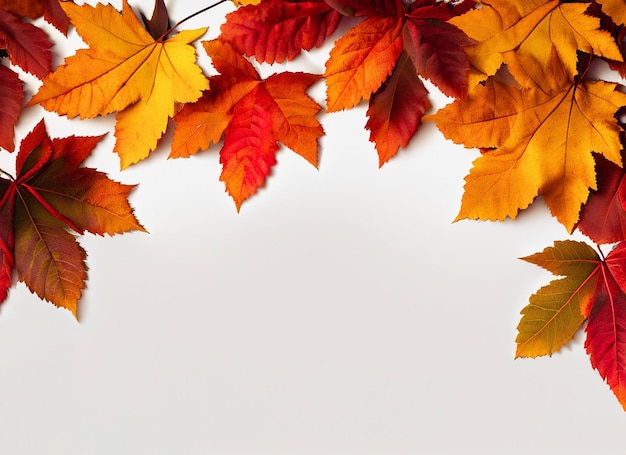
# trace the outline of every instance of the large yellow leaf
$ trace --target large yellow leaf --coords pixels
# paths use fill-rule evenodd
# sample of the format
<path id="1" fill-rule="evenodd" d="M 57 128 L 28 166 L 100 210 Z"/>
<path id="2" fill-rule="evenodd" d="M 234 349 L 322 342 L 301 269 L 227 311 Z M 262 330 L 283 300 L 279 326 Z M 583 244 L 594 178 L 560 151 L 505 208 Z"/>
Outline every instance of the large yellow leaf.
<path id="1" fill-rule="evenodd" d="M 526 61 L 526 68 L 531 76 L 532 87 L 522 88 L 499 76 L 489 78 L 484 86 L 479 86 L 465 99 L 457 101 L 438 112 L 434 117 L 440 130 L 449 138 L 470 147 L 495 148 L 485 151 L 475 162 L 467 178 L 459 218 L 503 220 L 507 217 L 515 218 L 519 210 L 528 207 L 538 195 L 542 195 L 554 216 L 571 232 L 578 218 L 581 205 L 586 201 L 590 190 L 596 188 L 593 152 L 601 154 L 614 163 L 621 165 L 620 127 L 615 117 L 617 110 L 626 104 L 626 94 L 616 91 L 618 85 L 605 82 L 583 82 L 573 84 L 553 53 L 551 65 L 544 69 L 541 65 L 532 66 Z"/>
<path id="2" fill-rule="evenodd" d="M 526 74 L 517 74 L 516 69 L 521 67 L 517 59 L 532 57 L 545 67 L 549 64 L 553 45 L 570 78 L 577 74 L 577 51 L 581 51 L 615 60 L 622 61 L 621 54 L 612 36 L 606 31 L 600 29 L 600 19 L 585 14 L 589 3 L 567 3 L 556 0 L 491 0 L 465 14 L 451 19 L 450 22 L 458 27 L 477 42 L 465 48 L 472 64 L 481 74 L 474 74 L 472 83 L 483 80 L 489 75 L 494 75 L 503 63 L 507 63 L 513 74 L 521 84 L 525 84 Z"/>
<path id="3" fill-rule="evenodd" d="M 175 103 L 194 102 L 208 86 L 208 81 L 196 63 L 195 49 L 190 44 L 205 33 L 206 29 L 183 31 L 166 40 L 152 38 L 140 23 L 127 2 L 123 0 L 122 14 L 109 5 L 98 4 L 94 7 L 87 5 L 79 6 L 69 2 L 61 4 L 80 35 L 90 48 L 78 51 L 53 73 L 46 78 L 42 86 L 28 105 L 39 103 L 46 109 L 70 117 L 92 118 L 98 115 L 104 115 L 117 111 L 115 151 L 119 154 L 122 168 L 145 158 L 156 146 L 174 112 Z"/>

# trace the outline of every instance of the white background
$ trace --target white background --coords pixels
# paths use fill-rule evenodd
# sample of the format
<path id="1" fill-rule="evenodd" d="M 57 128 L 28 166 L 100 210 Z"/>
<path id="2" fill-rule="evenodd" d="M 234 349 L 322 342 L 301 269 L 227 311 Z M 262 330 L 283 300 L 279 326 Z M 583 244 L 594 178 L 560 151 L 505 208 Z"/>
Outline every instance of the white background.
<path id="1" fill-rule="evenodd" d="M 626 413 L 588 362 L 581 336 L 553 358 L 514 361 L 516 326 L 529 295 L 552 278 L 547 272 L 517 259 L 569 237 L 539 203 L 513 223 L 452 222 L 459 207 L 464 177 L 477 154 L 446 141 L 432 125 L 426 125 L 407 150 L 379 170 L 374 146 L 366 139 L 364 106 L 348 112 L 319 116 L 326 130 L 319 171 L 289 150 L 281 150 L 268 186 L 243 206 L 239 215 L 219 180 L 218 147 L 187 160 L 167 160 L 169 137 L 149 159 L 122 172 L 113 150 L 113 116 L 79 123 L 30 107 L 20 120 L 19 140 L 44 116 L 51 137 L 110 133 L 88 162 L 123 183 L 141 183 L 131 197 L 138 217 L 150 232 L 104 238 L 87 235 L 79 240 L 89 253 L 89 279 L 78 324 L 69 313 L 39 300 L 19 282 L 0 309 L 0 453 L 5 454 L 415 454 L 623 454 Z M 226 3 L 186 24 L 190 28 L 211 24 L 210 38 L 232 5 Z M 322 72 L 327 48 L 306 56 L 290 68 Z M 82 45 L 73 31 L 67 44 L 58 32 L 47 27 L 61 56 Z M 169 1 L 171 18 L 178 20 L 201 7 L 198 2 Z M 132 5 L 151 13 L 152 0 L 133 0 Z M 325 88 L 319 83 L 311 92 L 322 103 Z M 4 152 L 2 166 L 11 169 L 14 157 Z M 447 101 L 434 92 L 437 107 Z M 202 66 L 209 71 L 208 59 L 201 57 Z"/>

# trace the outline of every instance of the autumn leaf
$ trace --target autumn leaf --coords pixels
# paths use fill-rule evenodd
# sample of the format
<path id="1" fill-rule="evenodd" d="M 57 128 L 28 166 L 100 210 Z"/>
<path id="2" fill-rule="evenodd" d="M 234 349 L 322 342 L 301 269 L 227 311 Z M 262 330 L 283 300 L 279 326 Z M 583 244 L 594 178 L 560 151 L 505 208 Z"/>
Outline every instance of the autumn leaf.
<path id="1" fill-rule="evenodd" d="M 4 47 L 1 43 L 5 43 L 7 53 L 12 63 L 16 64 L 25 71 L 28 72 L 41 79 L 48 75 L 52 70 L 52 55 L 50 49 L 52 45 L 43 31 L 39 28 L 27 22 L 22 21 L 19 17 L 0 9 L 0 43 L 0 47 Z"/>
<path id="2" fill-rule="evenodd" d="M 597 253 L 584 242 L 568 241 L 556 241 L 553 247 L 547 247 L 544 251 L 521 259 L 542 267 L 556 275 L 566 277 L 553 281 L 531 296 L 529 305 L 522 310 L 522 316 L 518 329 L 516 357 L 534 357 L 552 354 L 568 343 L 584 322 L 586 318 L 583 314 L 589 307 L 595 291 L 600 269 L 600 259 Z"/>
<path id="3" fill-rule="evenodd" d="M 224 143 L 220 153 L 220 163 L 224 166 L 220 177 L 239 210 L 242 203 L 263 186 L 276 161 L 275 157 L 279 142 L 291 149 L 316 167 L 318 160 L 318 138 L 323 135 L 323 130 L 315 116 L 322 108 L 306 94 L 306 89 L 319 80 L 319 76 L 305 73 L 279 73 L 262 80 L 250 63 L 235 51 L 230 44 L 215 40 L 203 43 L 219 75 L 211 78 L 211 89 L 196 103 L 186 105 L 175 117 L 176 124 L 170 157 L 187 157 L 218 142 L 224 137 Z"/>
<path id="4" fill-rule="evenodd" d="M 320 47 L 325 41 L 336 29 L 340 21 L 341 16 L 322 0 L 303 1 L 299 0 L 265 0 L 259 4 L 251 3 L 227 15 L 225 23 L 221 27 L 220 39 L 231 44 L 241 54 L 255 58 L 258 62 L 275 63 L 280 63 L 286 60 L 292 60 L 304 50 L 308 51 L 316 47 Z"/>
<path id="5" fill-rule="evenodd" d="M 27 17 L 33 19 L 41 16 L 60 31 L 66 35 L 70 24 L 69 19 L 63 10 L 60 5 L 60 0 L 31 0 L 27 1 L 21 0 L 0 0 L 0 10 L 4 10 L 21 17 Z M 69 0 L 61 0 L 64 1 L 71 1 Z"/>
<path id="6" fill-rule="evenodd" d="M 80 166 L 103 137 L 71 137 L 60 139 L 49 139 L 44 125 L 41 121 L 23 141 L 16 158 L 16 178 L 0 178 L 0 297 L 5 297 L 11 282 L 11 271 L 15 265 L 18 279 L 24 282 L 32 292 L 60 307 L 68 309 L 76 316 L 78 303 L 87 278 L 86 253 L 77 242 L 75 235 L 87 231 L 98 235 L 123 233 L 135 230 L 144 231 L 134 215 L 126 197 L 135 186 L 114 182 L 101 172 Z"/>
<path id="7" fill-rule="evenodd" d="M 614 243 L 626 240 L 626 175 L 623 168 L 609 161 L 601 156 L 594 156 L 596 162 L 597 190 L 591 192 L 589 198 L 581 210 L 579 223 L 575 227 L 595 242 L 599 244 Z"/>
<path id="8" fill-rule="evenodd" d="M 260 0 L 232 0 L 235 5 L 235 6 L 239 6 L 244 5 L 242 6 L 251 5 L 257 5 L 262 1 Z"/>
<path id="9" fill-rule="evenodd" d="M 367 113 L 368 119 L 366 127 L 371 132 L 370 141 L 375 142 L 379 157 L 379 165 L 381 166 L 397 154 L 398 150 L 402 147 L 406 147 L 419 128 L 423 115 L 431 106 L 428 96 L 428 92 L 424 86 L 406 52 L 398 62 L 391 76 L 384 86 L 372 97 Z"/>
<path id="10" fill-rule="evenodd" d="M 124 0 L 121 14 L 111 6 L 99 4 L 94 7 L 87 5 L 78 6 L 72 3 L 62 4 L 79 34 L 90 47 L 79 50 L 45 79 L 41 88 L 27 105 L 40 104 L 46 109 L 70 117 L 91 118 L 117 111 L 115 132 L 116 142 L 114 150 L 119 154 L 122 169 L 147 157 L 156 147 L 167 126 L 169 118 L 173 117 L 176 103 L 194 102 L 208 86 L 207 80 L 195 62 L 196 57 L 195 50 L 190 44 L 204 34 L 207 29 L 189 30 L 183 31 L 165 40 L 155 40 L 142 26 L 126 0 Z"/>
<path id="11" fill-rule="evenodd" d="M 403 39 L 402 35 L 404 20 L 402 16 L 389 16 L 385 10 L 381 10 L 378 16 L 369 17 L 365 20 L 351 29 L 336 41 L 326 65 L 325 75 L 327 88 L 327 112 L 334 112 L 354 107 L 363 100 L 369 100 L 370 96 L 379 89 L 391 74 L 403 50 Z M 388 7 L 394 12 L 403 5 L 400 0 L 388 1 Z"/>
<path id="12" fill-rule="evenodd" d="M 466 179 L 465 190 L 458 219 L 504 220 L 507 216 L 514 219 L 520 210 L 527 208 L 538 195 L 543 195 L 546 203 L 555 217 L 571 232 L 578 219 L 581 206 L 587 200 L 590 189 L 597 189 L 592 151 L 600 154 L 612 162 L 621 165 L 620 127 L 615 117 L 616 111 L 626 104 L 626 94 L 619 91 L 617 84 L 599 81 L 572 82 L 553 52 L 552 67 L 525 65 L 530 78 L 527 88 L 520 87 L 502 71 L 471 92 L 467 98 L 458 100 L 439 111 L 433 118 L 446 137 L 466 146 L 490 149 L 473 162 L 473 167 Z"/>
<path id="13" fill-rule="evenodd" d="M 593 367 L 608 384 L 622 406 L 626 411 L 626 295 L 624 291 L 626 287 L 626 282 L 623 272 L 626 259 L 625 250 L 626 244 L 621 243 L 606 257 L 606 263 L 601 269 L 601 274 L 597 286 L 595 300 L 590 313 L 586 330 L 587 335 L 585 346 Z"/>
<path id="14" fill-rule="evenodd" d="M 561 241 L 543 251 L 523 259 L 547 269 L 554 274 L 566 277 L 553 281 L 530 297 L 530 303 L 522 312 L 522 317 L 518 329 L 516 357 L 535 357 L 554 353 L 567 343 L 587 319 L 585 347 L 593 367 L 608 384 L 626 411 L 626 293 L 626 243 L 622 242 L 603 259 L 589 246 L 583 242 Z"/>
<path id="15" fill-rule="evenodd" d="M 22 83 L 16 73 L 4 66 L 0 64 L 0 126 L 0 147 L 12 152 L 14 149 L 14 128 L 17 123 L 22 107 L 23 96 L 24 98 Z"/>
<path id="16" fill-rule="evenodd" d="M 554 49 L 568 76 L 572 77 L 577 74 L 578 51 L 614 60 L 621 61 L 621 55 L 611 34 L 600 29 L 600 19 L 586 14 L 589 3 L 583 2 L 562 2 L 558 0 L 529 0 L 512 2 L 508 0 L 492 0 L 460 16 L 450 19 L 452 23 L 477 42 L 465 48 L 473 66 L 480 73 L 471 79 L 470 84 L 475 85 L 478 81 L 496 73 L 503 63 L 507 64 L 511 72 L 520 84 L 525 84 L 524 61 L 531 57 L 544 67 L 551 67 L 552 53 Z"/>
<path id="17" fill-rule="evenodd" d="M 618 25 L 626 25 L 626 0 L 596 0 L 601 6 L 604 13 L 611 17 L 612 20 Z"/>

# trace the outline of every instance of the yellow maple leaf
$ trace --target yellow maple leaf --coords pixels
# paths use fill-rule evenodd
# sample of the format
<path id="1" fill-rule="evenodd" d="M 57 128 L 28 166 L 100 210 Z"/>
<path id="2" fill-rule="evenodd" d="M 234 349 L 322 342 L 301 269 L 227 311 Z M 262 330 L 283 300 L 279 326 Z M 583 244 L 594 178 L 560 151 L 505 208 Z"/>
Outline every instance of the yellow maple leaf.
<path id="1" fill-rule="evenodd" d="M 503 63 L 507 64 L 511 72 L 521 84 L 525 84 L 527 77 L 518 59 L 532 57 L 547 67 L 551 57 L 552 47 L 556 49 L 557 55 L 571 78 L 577 73 L 577 50 L 618 61 L 622 61 L 621 54 L 612 36 L 606 31 L 600 29 L 600 19 L 584 14 L 590 4 L 586 3 L 567 3 L 556 0 L 489 0 L 479 8 L 471 10 L 463 15 L 452 18 L 449 22 L 455 25 L 477 42 L 464 48 L 472 64 L 479 72 L 471 75 L 471 86 L 490 75 L 494 75 Z"/>
<path id="2" fill-rule="evenodd" d="M 196 63 L 195 49 L 190 44 L 206 33 L 206 28 L 183 31 L 166 40 L 161 39 L 155 40 L 143 27 L 127 2 L 123 0 L 122 14 L 110 5 L 80 6 L 70 2 L 62 2 L 62 7 L 89 48 L 79 50 L 44 80 L 41 88 L 30 101 L 29 105 L 40 103 L 45 109 L 70 117 L 92 118 L 117 111 L 115 134 L 116 138 L 115 151 L 119 154 L 122 168 L 145 158 L 156 148 L 157 142 L 165 131 L 169 118 L 173 116 L 176 103 L 184 103 L 196 101 L 208 87 L 208 81 Z"/>
<path id="3" fill-rule="evenodd" d="M 610 16 L 615 23 L 619 25 L 626 25 L 626 0 L 597 0 L 601 6 L 604 13 Z"/>
<path id="4" fill-rule="evenodd" d="M 472 170 L 466 178 L 465 191 L 458 219 L 504 220 L 507 216 L 514 219 L 520 210 L 528 207 L 538 195 L 543 195 L 546 203 L 555 217 L 571 232 L 578 218 L 581 205 L 587 200 L 590 189 L 596 188 L 593 152 L 601 154 L 614 163 L 621 165 L 620 127 L 614 115 L 626 102 L 626 94 L 616 90 L 619 85 L 606 82 L 572 82 L 553 49 L 550 64 L 545 68 L 536 61 L 533 67 L 531 59 L 524 63 L 533 86 L 521 87 L 502 76 L 503 69 L 494 77 L 490 77 L 484 86 L 479 86 L 465 99 L 459 100 L 439 111 L 434 117 L 440 130 L 450 139 L 467 147 L 493 148 L 474 161 Z"/>

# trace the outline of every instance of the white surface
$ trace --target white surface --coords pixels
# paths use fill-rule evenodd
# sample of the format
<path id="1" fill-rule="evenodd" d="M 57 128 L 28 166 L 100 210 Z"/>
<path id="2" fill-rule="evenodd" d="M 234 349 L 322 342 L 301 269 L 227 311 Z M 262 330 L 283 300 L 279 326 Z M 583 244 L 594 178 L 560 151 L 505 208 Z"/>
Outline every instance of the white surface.
<path id="1" fill-rule="evenodd" d="M 471 222 L 451 223 L 458 211 L 464 177 L 475 154 L 448 142 L 429 124 L 399 157 L 378 170 L 376 154 L 365 133 L 365 107 L 320 117 L 327 131 L 319 172 L 289 150 L 283 150 L 266 189 L 244 205 L 239 215 L 219 180 L 218 147 L 188 160 L 166 160 L 167 149 L 158 150 L 149 160 L 120 173 L 111 133 L 88 162 L 124 183 L 141 183 L 131 198 L 139 219 L 151 232 L 104 238 L 86 236 L 80 240 L 89 253 L 89 280 L 78 325 L 69 313 L 42 302 L 19 283 L 0 310 L 0 453 L 5 454 L 393 454 L 622 454 L 626 414 L 588 362 L 581 339 L 552 358 L 513 361 L 518 316 L 529 295 L 551 278 L 548 273 L 515 258 L 539 251 L 568 234 L 538 205 L 513 222 L 498 224 Z M 72 123 L 45 113 L 51 136 L 112 132 L 113 117 Z M 188 27 L 219 23 L 231 5 L 223 5 L 191 22 Z M 43 111 L 31 107 L 20 121 L 19 138 L 35 125 Z M 181 0 L 169 3 L 172 18 L 181 19 L 197 7 Z M 307 55 L 308 65 L 321 72 L 324 52 Z M 151 0 L 132 1 L 150 14 Z M 80 45 L 73 32 L 68 50 Z M 312 92 L 323 101 L 322 84 Z M 3 152 L 3 164 L 14 160 Z"/>

